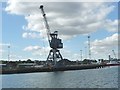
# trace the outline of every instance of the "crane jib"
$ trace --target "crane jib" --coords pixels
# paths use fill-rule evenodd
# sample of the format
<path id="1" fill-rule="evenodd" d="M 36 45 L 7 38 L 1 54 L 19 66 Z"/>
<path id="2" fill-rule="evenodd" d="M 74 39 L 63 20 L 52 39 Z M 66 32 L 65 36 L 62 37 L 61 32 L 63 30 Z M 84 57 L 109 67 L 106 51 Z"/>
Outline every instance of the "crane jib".
<path id="1" fill-rule="evenodd" d="M 47 34 L 49 43 L 50 45 L 50 30 L 47 20 L 46 15 L 43 8 L 43 5 L 41 5 L 40 8 L 43 15 L 45 26 L 47 30 Z"/>

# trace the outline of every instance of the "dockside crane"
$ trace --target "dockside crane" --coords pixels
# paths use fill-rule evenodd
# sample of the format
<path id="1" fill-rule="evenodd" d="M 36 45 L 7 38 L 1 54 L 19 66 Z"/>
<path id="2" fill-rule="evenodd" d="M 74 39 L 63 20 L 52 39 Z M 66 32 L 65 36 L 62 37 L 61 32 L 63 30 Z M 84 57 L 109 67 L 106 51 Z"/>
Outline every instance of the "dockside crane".
<path id="1" fill-rule="evenodd" d="M 45 26 L 47 30 L 47 34 L 49 45 L 51 49 L 49 52 L 49 54 L 47 58 L 47 63 L 48 65 L 51 60 L 55 63 L 52 64 L 55 66 L 57 66 L 57 61 L 59 60 L 63 60 L 63 59 L 62 55 L 61 55 L 59 50 L 57 49 L 62 49 L 63 48 L 63 44 L 61 39 L 58 38 L 58 31 L 53 31 L 55 32 L 51 33 L 49 25 L 47 21 L 46 15 L 44 9 L 43 10 L 43 5 L 40 5 L 40 7 L 44 20 Z"/>
<path id="2" fill-rule="evenodd" d="M 112 50 L 113 54 L 115 59 L 117 59 L 116 54 L 114 50 Z"/>

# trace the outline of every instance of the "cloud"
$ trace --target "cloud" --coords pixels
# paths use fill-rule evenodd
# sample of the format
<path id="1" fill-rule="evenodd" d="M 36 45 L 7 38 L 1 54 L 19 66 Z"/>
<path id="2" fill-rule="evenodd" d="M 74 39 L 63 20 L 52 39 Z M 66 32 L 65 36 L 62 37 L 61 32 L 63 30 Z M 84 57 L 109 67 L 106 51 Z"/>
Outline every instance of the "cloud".
<path id="1" fill-rule="evenodd" d="M 0 48 L 0 57 L 1 59 L 2 55 L 5 51 L 4 50 Z"/>
<path id="2" fill-rule="evenodd" d="M 0 57 L 2 57 L 2 54 L 6 51 L 2 49 L 4 48 L 2 47 L 7 47 L 12 45 L 5 43 L 0 43 Z"/>
<path id="3" fill-rule="evenodd" d="M 119 42 L 118 38 L 120 35 L 117 33 L 116 33 L 112 35 L 103 39 L 99 40 L 97 39 L 93 41 L 91 41 L 91 47 L 92 59 L 104 58 L 108 58 L 108 55 L 112 55 L 110 56 L 114 57 L 112 51 L 113 50 L 115 50 L 115 52 L 118 58 L 119 53 L 118 52 L 118 44 L 120 41 Z M 28 51 L 28 52 L 32 53 L 33 56 L 40 56 L 42 58 L 46 59 L 48 55 L 50 48 L 51 47 L 42 47 L 35 45 L 37 46 L 26 46 L 28 47 L 24 48 L 24 51 Z M 61 50 L 60 51 L 62 55 L 64 59 L 65 58 L 72 60 L 80 60 L 80 54 L 77 52 L 73 52 L 65 48 Z M 83 59 L 87 57 L 86 56 L 83 52 Z"/>
<path id="4" fill-rule="evenodd" d="M 117 30 L 117 20 L 111 20 L 106 17 L 115 9 L 115 6 L 110 3 L 98 2 L 92 3 L 74 2 L 53 2 L 55 3 L 49 2 L 27 2 L 22 2 L 11 0 L 9 0 L 8 3 L 7 7 L 5 9 L 8 13 L 13 14 L 19 15 L 23 15 L 28 23 L 28 24 L 23 26 L 25 30 L 29 31 L 29 33 L 23 33 L 23 37 L 28 38 L 32 37 L 30 38 L 46 37 L 46 32 L 43 19 L 39 7 L 42 3 L 44 6 L 44 7 L 47 17 L 48 22 L 50 26 L 50 28 L 52 32 L 56 30 L 60 33 L 59 34 L 60 38 L 67 39 L 69 39 L 77 36 L 78 35 L 88 34 L 94 32 L 98 30 L 103 29 L 114 32 L 118 31 Z M 36 32 L 41 34 L 39 35 L 34 34 L 36 33 L 31 33 L 32 32 Z"/>
<path id="5" fill-rule="evenodd" d="M 76 53 L 71 51 L 67 49 L 64 49 L 60 51 L 63 57 L 63 58 L 68 59 L 73 61 L 78 60 L 82 60 L 80 58 L 80 54 L 76 52 Z"/>
<path id="6" fill-rule="evenodd" d="M 12 53 L 10 56 L 10 60 L 15 61 L 13 60 L 18 60 L 24 58 L 22 56 L 18 55 Z"/>
<path id="7" fill-rule="evenodd" d="M 21 0 L 9 0 L 6 8 L 4 10 L 10 14 L 20 15 L 24 16 L 25 20 L 27 21 L 27 25 L 22 26 L 24 31 L 24 32 L 22 35 L 23 38 L 30 38 L 34 39 L 39 38 L 43 38 L 43 37 L 47 38 L 46 31 L 43 18 L 40 10 L 39 7 L 41 4 L 44 5 L 45 13 L 46 11 L 47 18 L 50 28 L 51 32 L 57 30 L 59 34 L 59 37 L 65 40 L 67 40 L 75 37 L 79 35 L 89 34 L 97 31 L 98 30 L 106 30 L 109 32 L 115 32 L 115 34 L 111 36 L 101 40 L 96 40 L 90 43 L 92 44 L 91 49 L 93 55 L 100 53 L 101 57 L 102 56 L 104 51 L 105 53 L 105 55 L 104 56 L 108 54 L 113 47 L 117 46 L 117 35 L 116 33 L 118 29 L 118 20 L 112 20 L 107 16 L 117 7 L 110 3 L 100 2 L 85 3 L 83 2 L 38 2 L 21 2 Z M 24 51 L 28 51 L 32 53 L 32 55 L 45 56 L 43 55 L 47 56 L 50 49 L 49 47 L 31 46 L 27 46 L 29 47 L 24 48 Z M 74 54 L 73 52 L 63 49 L 65 50 L 61 50 L 61 53 L 63 53 L 64 57 L 68 57 L 70 56 L 74 59 L 80 56 L 76 53 Z"/>
<path id="8" fill-rule="evenodd" d="M 0 43 L 0 46 L 12 46 L 10 44 L 4 43 Z"/>
<path id="9" fill-rule="evenodd" d="M 36 38 L 40 38 L 40 34 L 39 33 L 31 32 L 24 32 L 22 35 L 23 38 L 34 38 L 32 39 Z"/>
<path id="10" fill-rule="evenodd" d="M 11 45 L 13 44 L 5 43 L 0 43 L 0 59 L 3 60 L 8 60 L 8 52 L 10 55 L 10 60 L 12 60 L 16 59 L 17 60 L 22 58 L 23 57 L 15 54 L 17 53 L 13 53 L 13 50 L 12 52 L 13 49 L 10 49 L 10 53 L 8 50 L 8 46 L 12 47 L 10 46 L 14 47 L 16 47 Z"/>
<path id="11" fill-rule="evenodd" d="M 28 46 L 22 50 L 27 51 L 30 53 L 34 56 L 37 56 L 38 58 L 38 56 L 44 59 L 47 59 L 48 54 L 50 50 L 50 47 L 46 47 L 34 46 Z M 64 59 L 65 58 L 72 60 L 77 60 L 78 59 L 79 60 L 80 55 L 76 53 L 72 53 L 70 50 L 62 49 L 64 50 L 60 50 L 61 53 Z M 71 56 L 70 58 L 68 57 Z"/>
<path id="12" fill-rule="evenodd" d="M 113 32 L 118 32 L 118 20 L 113 20 L 115 21 L 110 20 L 106 20 L 105 23 L 107 24 L 104 24 L 105 27 L 108 31 Z"/>
<path id="13" fill-rule="evenodd" d="M 46 59 L 50 49 L 50 47 L 42 47 L 35 45 L 37 46 L 28 46 L 23 49 L 23 51 L 27 51 L 28 52 L 33 56 L 36 58 L 39 58 L 47 60 Z"/>
<path id="14" fill-rule="evenodd" d="M 39 46 L 29 46 L 25 48 L 24 47 L 24 51 L 33 51 L 40 50 L 42 48 Z"/>
<path id="15" fill-rule="evenodd" d="M 120 34 L 116 33 L 111 36 L 105 38 L 101 40 L 97 40 L 97 38 L 95 41 L 91 42 L 91 49 L 93 56 L 101 55 L 98 57 L 102 56 L 106 56 L 107 57 L 110 53 L 111 55 L 112 50 L 115 50 L 116 54 L 118 51 L 118 44 L 120 41 L 118 41 L 118 37 L 119 35 Z M 117 54 L 117 56 L 118 56 L 118 55 Z"/>

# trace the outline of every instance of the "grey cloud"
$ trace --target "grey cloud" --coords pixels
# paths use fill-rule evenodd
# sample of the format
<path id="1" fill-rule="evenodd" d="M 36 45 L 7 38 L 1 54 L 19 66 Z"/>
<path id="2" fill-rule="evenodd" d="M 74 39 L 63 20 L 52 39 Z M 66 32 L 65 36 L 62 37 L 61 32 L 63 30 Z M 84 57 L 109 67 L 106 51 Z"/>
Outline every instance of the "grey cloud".
<path id="1" fill-rule="evenodd" d="M 118 48 L 118 36 L 120 36 L 120 35 L 116 33 L 112 35 L 101 40 L 96 40 L 92 42 L 91 43 L 91 50 L 94 55 L 99 53 L 99 55 L 103 55 L 104 52 L 104 56 L 106 53 L 106 55 L 110 55 L 108 54 L 110 53 L 112 49 L 116 49 L 117 53 L 118 51 L 117 52 Z"/>
<path id="2" fill-rule="evenodd" d="M 108 30 L 109 29 L 112 27 L 112 31 L 116 32 L 116 28 L 117 24 L 113 25 L 109 24 L 111 22 L 105 21 L 110 19 L 107 18 L 107 16 L 114 8 L 114 6 L 109 3 L 105 3 L 101 2 L 97 3 L 92 3 L 74 2 L 46 2 L 48 3 L 42 2 L 35 2 L 37 3 L 29 2 L 14 2 L 14 3 L 10 0 L 11 1 L 6 8 L 6 11 L 10 13 L 20 15 L 24 15 L 28 23 L 29 24 L 25 26 L 29 31 L 33 31 L 40 32 L 40 34 L 42 34 L 45 27 L 44 28 L 43 21 L 44 23 L 39 6 L 43 4 L 47 16 L 48 22 L 50 26 L 52 33 L 54 30 L 58 30 L 60 34 L 60 36 L 64 38 L 65 37 L 73 38 L 75 36 L 84 34 L 88 34 L 104 28 Z M 43 36 L 45 35 L 40 35 Z M 111 21 L 112 23 L 112 20 Z"/>

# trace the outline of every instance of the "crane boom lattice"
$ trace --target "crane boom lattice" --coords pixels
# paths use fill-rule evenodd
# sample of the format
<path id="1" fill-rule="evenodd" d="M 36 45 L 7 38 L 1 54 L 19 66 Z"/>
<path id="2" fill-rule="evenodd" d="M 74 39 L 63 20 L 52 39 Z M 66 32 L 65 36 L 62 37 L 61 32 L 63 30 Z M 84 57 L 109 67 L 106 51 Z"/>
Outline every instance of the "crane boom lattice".
<path id="1" fill-rule="evenodd" d="M 40 8 L 43 15 L 44 20 L 46 29 L 47 29 L 47 34 L 49 43 L 50 45 L 50 29 L 49 25 L 47 21 L 46 15 L 43 8 L 43 5 L 41 5 Z"/>

